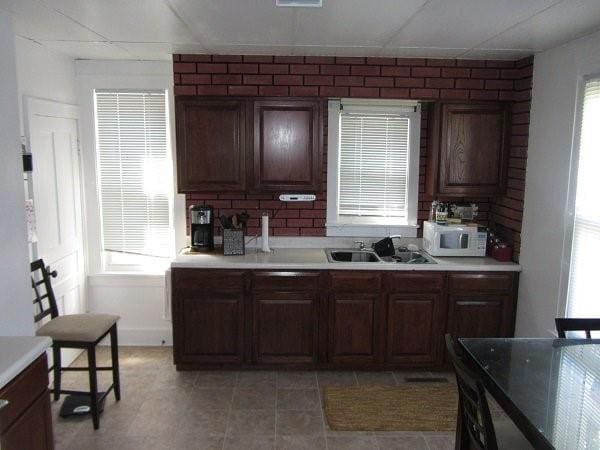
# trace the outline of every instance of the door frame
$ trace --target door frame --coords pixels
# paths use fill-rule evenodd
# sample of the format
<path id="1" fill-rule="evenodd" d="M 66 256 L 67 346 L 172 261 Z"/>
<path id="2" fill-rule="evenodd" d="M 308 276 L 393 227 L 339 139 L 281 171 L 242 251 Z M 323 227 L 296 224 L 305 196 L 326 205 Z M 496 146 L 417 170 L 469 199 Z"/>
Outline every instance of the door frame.
<path id="1" fill-rule="evenodd" d="M 77 165 L 76 170 L 79 177 L 79 192 L 80 214 L 79 220 L 80 226 L 81 269 L 80 284 L 80 292 L 81 298 L 79 304 L 81 309 L 80 313 L 87 311 L 88 288 L 87 275 L 88 271 L 87 260 L 85 212 L 85 205 L 83 187 L 83 178 L 81 154 L 80 150 L 81 132 L 79 108 L 77 105 L 23 95 L 23 114 L 24 132 L 27 150 L 32 153 L 31 135 L 34 116 L 42 116 L 53 118 L 71 119 L 75 121 L 77 130 Z M 68 349 L 63 352 L 62 366 L 68 366 L 83 351 L 75 349 Z M 34 198 L 34 208 L 35 204 L 33 189 L 35 182 L 31 177 L 27 177 L 27 198 Z M 33 260 L 39 258 L 37 243 L 31 243 L 30 256 Z M 52 359 L 51 351 L 47 356 Z M 33 163 L 35 171 L 35 160 Z"/>

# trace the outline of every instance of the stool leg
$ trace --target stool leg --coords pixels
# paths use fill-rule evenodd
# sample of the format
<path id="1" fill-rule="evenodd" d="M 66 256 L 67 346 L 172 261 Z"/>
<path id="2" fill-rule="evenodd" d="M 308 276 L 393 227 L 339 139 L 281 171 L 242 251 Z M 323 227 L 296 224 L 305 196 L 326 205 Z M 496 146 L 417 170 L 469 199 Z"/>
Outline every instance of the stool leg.
<path id="1" fill-rule="evenodd" d="M 61 383 L 61 350 L 59 346 L 55 344 L 52 349 L 53 349 L 53 366 L 54 384 L 53 395 L 54 401 L 58 401 L 60 397 Z"/>
<path id="2" fill-rule="evenodd" d="M 116 400 L 119 401 L 121 397 L 120 386 L 119 364 L 118 355 L 118 347 L 117 328 L 116 324 L 110 329 L 111 343 L 111 350 L 112 368 L 114 391 Z"/>
<path id="3" fill-rule="evenodd" d="M 98 398 L 97 386 L 96 353 L 95 345 L 91 345 L 87 348 L 88 358 L 89 381 L 90 387 L 90 405 L 94 428 L 96 431 L 99 427 Z"/>

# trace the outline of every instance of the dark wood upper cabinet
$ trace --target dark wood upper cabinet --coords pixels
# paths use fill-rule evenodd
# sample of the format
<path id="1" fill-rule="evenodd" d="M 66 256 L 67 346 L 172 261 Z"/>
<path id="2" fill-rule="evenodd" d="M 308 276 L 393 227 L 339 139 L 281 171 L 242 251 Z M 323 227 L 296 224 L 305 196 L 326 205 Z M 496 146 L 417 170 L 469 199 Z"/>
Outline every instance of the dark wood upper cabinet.
<path id="1" fill-rule="evenodd" d="M 253 189 L 259 191 L 303 191 L 316 192 L 320 190 L 322 166 L 321 162 L 322 148 L 322 109 L 320 100 L 305 100 L 284 99 L 280 100 L 254 100 L 253 105 L 254 137 L 253 160 Z"/>
<path id="2" fill-rule="evenodd" d="M 201 192 L 244 191 L 246 187 L 246 133 L 247 105 L 245 100 L 232 98 L 207 98 L 182 96 L 176 98 L 178 192 Z"/>
<path id="3" fill-rule="evenodd" d="M 456 103 L 436 102 L 433 106 L 430 119 L 427 178 L 427 192 L 431 195 L 456 196 L 465 196 L 469 195 L 480 196 L 502 193 L 506 190 L 507 163 L 509 144 L 509 104 L 496 102 L 480 103 Z"/>

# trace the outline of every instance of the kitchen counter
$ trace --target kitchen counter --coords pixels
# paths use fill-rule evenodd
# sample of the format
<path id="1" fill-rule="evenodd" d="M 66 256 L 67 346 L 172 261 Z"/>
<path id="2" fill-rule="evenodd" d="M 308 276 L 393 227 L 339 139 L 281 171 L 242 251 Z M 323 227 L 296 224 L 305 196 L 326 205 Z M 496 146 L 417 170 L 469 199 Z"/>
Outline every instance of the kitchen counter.
<path id="1" fill-rule="evenodd" d="M 18 375 L 48 349 L 52 344 L 52 340 L 47 337 L 42 337 L 24 336 L 14 337 L 0 336 L 0 389 L 7 385 L 10 381 Z"/>
<path id="2" fill-rule="evenodd" d="M 257 248 L 246 248 L 246 255 L 236 256 L 225 256 L 217 251 L 210 253 L 183 253 L 176 257 L 170 267 L 175 268 L 243 269 L 300 270 L 375 270 L 426 271 L 510 271 L 521 272 L 521 265 L 511 262 L 501 262 L 488 257 L 443 257 L 433 258 L 437 264 L 415 264 L 385 263 L 329 262 L 323 248 L 282 248 L 272 249 L 272 253 L 263 253 Z"/>

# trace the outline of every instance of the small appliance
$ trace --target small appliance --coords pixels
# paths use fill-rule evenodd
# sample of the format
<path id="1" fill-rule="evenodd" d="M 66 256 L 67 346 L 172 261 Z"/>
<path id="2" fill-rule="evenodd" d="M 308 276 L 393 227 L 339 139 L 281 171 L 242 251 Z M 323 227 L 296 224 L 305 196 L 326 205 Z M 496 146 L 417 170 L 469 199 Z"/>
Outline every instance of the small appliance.
<path id="1" fill-rule="evenodd" d="M 442 225 L 429 221 L 425 221 L 423 231 L 423 249 L 432 256 L 485 256 L 486 252 L 487 236 L 487 231 L 479 231 L 478 225 Z"/>
<path id="2" fill-rule="evenodd" d="M 214 219 L 213 208 L 207 205 L 201 206 L 192 205 L 190 208 L 191 232 L 191 245 L 190 247 L 192 252 L 208 252 L 214 250 Z"/>

